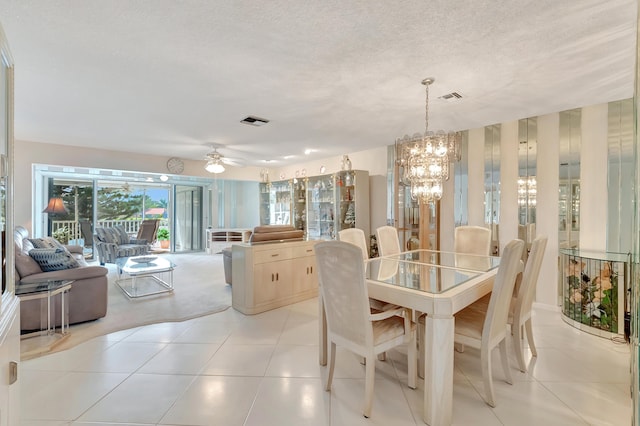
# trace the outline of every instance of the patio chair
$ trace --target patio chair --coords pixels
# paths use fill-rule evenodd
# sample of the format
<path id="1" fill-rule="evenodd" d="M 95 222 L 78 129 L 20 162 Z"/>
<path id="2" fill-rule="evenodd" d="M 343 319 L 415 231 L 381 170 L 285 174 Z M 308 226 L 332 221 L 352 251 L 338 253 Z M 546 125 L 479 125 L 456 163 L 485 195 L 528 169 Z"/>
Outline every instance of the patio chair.
<path id="1" fill-rule="evenodd" d="M 158 219 L 146 219 L 141 222 L 136 239 L 139 240 L 146 240 L 149 245 L 154 244 L 157 239 L 157 233 L 159 228 L 160 220 Z"/>

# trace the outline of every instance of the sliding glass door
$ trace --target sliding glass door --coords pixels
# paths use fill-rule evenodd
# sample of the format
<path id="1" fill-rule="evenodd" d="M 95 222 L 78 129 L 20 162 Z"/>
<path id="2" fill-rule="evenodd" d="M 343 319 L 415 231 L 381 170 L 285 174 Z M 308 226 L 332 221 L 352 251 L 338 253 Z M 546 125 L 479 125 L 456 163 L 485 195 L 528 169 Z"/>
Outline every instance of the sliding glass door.
<path id="1" fill-rule="evenodd" d="M 174 197 L 175 201 L 174 216 L 175 221 L 174 230 L 175 237 L 171 238 L 173 249 L 175 252 L 198 251 L 203 249 L 202 239 L 203 221 L 203 188 L 200 186 L 189 186 L 175 185 L 174 190 Z"/>

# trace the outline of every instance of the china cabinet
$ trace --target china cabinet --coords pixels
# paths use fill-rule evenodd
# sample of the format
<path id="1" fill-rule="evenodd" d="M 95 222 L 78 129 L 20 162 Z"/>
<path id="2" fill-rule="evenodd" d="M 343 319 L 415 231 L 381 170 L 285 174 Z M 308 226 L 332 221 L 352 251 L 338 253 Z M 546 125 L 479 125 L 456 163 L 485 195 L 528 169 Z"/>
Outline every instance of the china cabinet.
<path id="1" fill-rule="evenodd" d="M 265 183 L 260 183 L 260 215 L 261 225 L 287 225 L 292 224 L 292 180 L 284 180 Z"/>
<path id="2" fill-rule="evenodd" d="M 293 214 L 292 212 L 293 226 L 297 229 L 306 231 L 306 192 L 307 178 L 293 179 Z"/>
<path id="3" fill-rule="evenodd" d="M 312 239 L 335 239 L 336 235 L 335 226 L 335 195 L 334 186 L 335 182 L 334 175 L 322 175 L 308 178 L 307 189 L 306 206 L 307 212 L 306 216 L 307 220 L 307 238 Z"/>
<path id="4" fill-rule="evenodd" d="M 335 239 L 340 230 L 351 228 L 358 228 L 363 230 L 366 235 L 370 235 L 369 206 L 369 177 L 367 171 L 357 170 L 345 170 L 332 175 L 313 176 L 308 178 L 306 203 L 307 235 L 308 239 Z"/>

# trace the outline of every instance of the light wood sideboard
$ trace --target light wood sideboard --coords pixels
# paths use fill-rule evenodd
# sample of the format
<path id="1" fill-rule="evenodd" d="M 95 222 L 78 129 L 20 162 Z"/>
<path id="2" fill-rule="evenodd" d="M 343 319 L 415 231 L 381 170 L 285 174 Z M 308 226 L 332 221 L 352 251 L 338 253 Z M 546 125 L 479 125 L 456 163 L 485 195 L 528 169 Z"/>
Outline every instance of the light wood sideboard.
<path id="1" fill-rule="evenodd" d="M 318 283 L 315 258 L 313 247 L 316 241 L 297 241 L 256 245 L 242 244 L 233 244 L 232 249 L 232 304 L 233 308 L 245 314 L 255 314 L 305 300 L 317 296 L 318 292 Z"/>

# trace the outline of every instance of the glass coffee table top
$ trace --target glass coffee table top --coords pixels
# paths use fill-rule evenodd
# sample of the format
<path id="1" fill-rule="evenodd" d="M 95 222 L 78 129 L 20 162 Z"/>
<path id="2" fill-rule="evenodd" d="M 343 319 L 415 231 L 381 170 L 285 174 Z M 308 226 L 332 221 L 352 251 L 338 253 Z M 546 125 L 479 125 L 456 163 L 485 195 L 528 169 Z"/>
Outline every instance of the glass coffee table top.
<path id="1" fill-rule="evenodd" d="M 170 292 L 174 291 L 173 284 L 173 271 L 176 265 L 168 259 L 162 256 L 146 255 L 126 258 L 121 258 L 117 259 L 116 263 L 118 267 L 118 277 L 116 283 L 124 292 L 129 298 L 134 298 Z"/>

